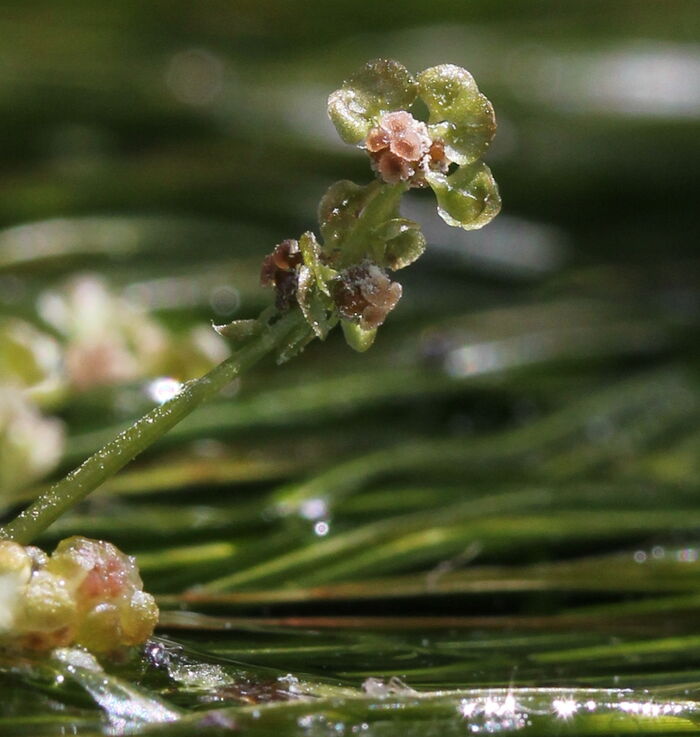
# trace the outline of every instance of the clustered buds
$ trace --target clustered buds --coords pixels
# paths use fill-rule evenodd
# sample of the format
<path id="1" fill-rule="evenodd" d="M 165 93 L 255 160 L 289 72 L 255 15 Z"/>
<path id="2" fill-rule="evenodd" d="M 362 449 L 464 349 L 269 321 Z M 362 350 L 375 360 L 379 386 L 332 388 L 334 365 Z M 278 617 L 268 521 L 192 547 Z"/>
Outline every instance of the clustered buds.
<path id="1" fill-rule="evenodd" d="M 370 130 L 363 144 L 370 155 L 373 168 L 386 183 L 408 182 L 410 186 L 421 187 L 426 185 L 425 174 L 431 171 L 447 173 L 450 163 L 445 154 L 444 146 L 439 139 L 433 140 L 429 134 L 426 124 L 417 120 L 408 111 L 398 111 L 385 114 L 379 119 L 379 125 Z"/>
<path id="2" fill-rule="evenodd" d="M 396 306 L 403 292 L 400 284 L 389 279 L 385 271 L 368 260 L 360 264 L 349 268 L 341 272 L 339 280 L 334 285 L 333 296 L 341 316 L 355 322 L 364 330 L 373 330 L 381 326 L 389 312 Z"/>
<path id="3" fill-rule="evenodd" d="M 356 350 L 363 351 L 370 347 L 378 328 L 397 304 L 402 294 L 402 286 L 388 277 L 386 270 L 367 257 L 345 268 L 329 266 L 333 254 L 324 253 L 312 233 L 305 233 L 301 239 L 301 246 L 295 241 L 282 241 L 264 260 L 261 273 L 261 283 L 265 286 L 273 286 L 276 291 L 275 305 L 278 310 L 285 311 L 296 305 L 300 308 L 315 337 L 324 338 L 339 319 L 348 342 Z M 422 244 L 416 252 L 414 238 L 401 237 L 410 231 L 394 226 L 391 239 L 384 242 L 386 263 L 396 269 L 413 259 L 406 254 L 403 258 L 392 252 L 388 244 L 403 246 L 398 250 L 419 254 Z M 216 327 L 222 334 L 233 338 L 249 334 L 247 321 L 236 321 L 229 325 Z M 285 352 L 278 360 L 287 360 L 293 353 Z M 303 343 L 293 346 L 294 351 L 301 350 L 307 339 Z"/>
<path id="4" fill-rule="evenodd" d="M 198 328 L 185 332 L 178 332 L 177 337 L 149 315 L 141 304 L 112 291 L 103 279 L 89 274 L 83 274 L 71 279 L 57 289 L 43 292 L 37 302 L 40 317 L 61 336 L 63 361 L 58 361 L 56 382 L 66 382 L 73 390 L 84 391 L 154 376 L 169 376 L 184 381 L 197 376 L 225 358 L 227 354 L 226 346 L 215 336 Z M 0 374 L 5 362 L 0 348 Z M 19 353 L 12 362 L 18 363 Z"/>
<path id="5" fill-rule="evenodd" d="M 152 596 L 142 590 L 142 583 L 134 559 L 124 554 L 111 544 L 76 536 L 62 541 L 50 557 L 38 548 L 0 540 L 0 641 L 8 647 L 41 651 L 72 645 L 82 645 L 95 652 L 108 652 L 142 643 L 151 635 L 158 619 L 158 609 Z"/>

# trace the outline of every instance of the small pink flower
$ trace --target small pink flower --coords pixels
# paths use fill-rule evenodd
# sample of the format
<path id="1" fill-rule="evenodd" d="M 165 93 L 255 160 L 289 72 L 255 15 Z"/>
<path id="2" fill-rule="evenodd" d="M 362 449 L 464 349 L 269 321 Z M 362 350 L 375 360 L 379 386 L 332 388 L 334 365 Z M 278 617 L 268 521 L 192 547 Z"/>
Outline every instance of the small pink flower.
<path id="1" fill-rule="evenodd" d="M 368 261 L 347 269 L 341 273 L 341 277 L 336 286 L 333 296 L 341 316 L 355 322 L 364 330 L 371 330 L 380 326 L 398 302 L 402 294 L 402 288 L 399 283 L 391 281 L 384 270 Z"/>
<path id="2" fill-rule="evenodd" d="M 425 171 L 434 170 L 447 171 L 450 162 L 446 160 L 443 143 L 431 139 L 426 124 L 417 120 L 408 111 L 396 111 L 382 115 L 378 125 L 369 131 L 364 144 L 371 157 L 373 167 L 384 181 L 388 183 L 408 182 L 413 186 L 425 186 L 424 175 Z"/>

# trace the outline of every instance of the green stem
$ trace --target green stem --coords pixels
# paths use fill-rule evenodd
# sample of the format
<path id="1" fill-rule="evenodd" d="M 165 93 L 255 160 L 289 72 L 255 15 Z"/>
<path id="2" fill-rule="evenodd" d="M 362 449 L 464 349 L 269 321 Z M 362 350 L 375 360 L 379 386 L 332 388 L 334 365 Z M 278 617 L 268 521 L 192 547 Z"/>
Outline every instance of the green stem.
<path id="1" fill-rule="evenodd" d="M 253 365 L 273 349 L 283 347 L 291 335 L 296 333 L 304 321 L 299 310 L 294 310 L 255 336 L 240 350 L 200 378 L 187 383 L 177 395 L 161 406 L 154 408 L 41 495 L 11 522 L 0 529 L 0 539 L 10 539 L 26 545 L 52 524 L 60 515 L 80 501 L 139 454 L 200 405 L 215 395 L 241 373 Z"/>
<path id="2" fill-rule="evenodd" d="M 382 249 L 387 245 L 384 240 L 377 240 L 373 232 L 377 227 L 391 218 L 395 211 L 402 197 L 408 189 L 408 185 L 402 182 L 395 184 L 386 184 L 376 181 L 367 186 L 370 194 L 354 226 L 347 233 L 342 242 L 342 248 L 344 260 L 348 265 L 360 263 L 366 256 L 371 255 L 375 261 L 381 261 L 382 253 L 375 252 L 377 248 Z"/>

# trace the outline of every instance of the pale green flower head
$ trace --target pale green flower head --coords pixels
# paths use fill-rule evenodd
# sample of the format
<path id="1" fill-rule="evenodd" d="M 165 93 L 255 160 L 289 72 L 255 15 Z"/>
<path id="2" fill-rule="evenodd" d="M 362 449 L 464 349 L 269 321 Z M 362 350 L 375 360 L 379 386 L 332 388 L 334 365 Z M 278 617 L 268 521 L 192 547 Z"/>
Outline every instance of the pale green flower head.
<path id="1" fill-rule="evenodd" d="M 34 546 L 25 547 L 14 541 L 0 540 L 0 645 L 18 650 L 48 651 L 58 647 L 81 645 L 95 652 L 111 652 L 143 643 L 152 633 L 158 619 L 158 609 L 152 596 L 144 591 L 135 560 L 107 542 L 76 536 L 61 541 L 50 557 Z"/>

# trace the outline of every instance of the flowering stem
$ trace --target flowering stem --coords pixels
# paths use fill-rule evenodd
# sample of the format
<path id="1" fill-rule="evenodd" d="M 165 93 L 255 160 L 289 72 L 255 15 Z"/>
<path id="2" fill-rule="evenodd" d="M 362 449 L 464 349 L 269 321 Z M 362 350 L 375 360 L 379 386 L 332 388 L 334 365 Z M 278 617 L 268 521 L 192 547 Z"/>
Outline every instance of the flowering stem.
<path id="1" fill-rule="evenodd" d="M 251 338 L 244 347 L 200 378 L 186 383 L 181 391 L 166 403 L 150 411 L 46 491 L 12 521 L 0 529 L 0 539 L 10 539 L 26 545 L 47 528 L 62 514 L 84 498 L 204 402 L 211 398 L 236 377 L 274 349 L 284 348 L 305 322 L 299 309 L 294 309 L 273 324 L 265 324 L 264 329 Z"/>

